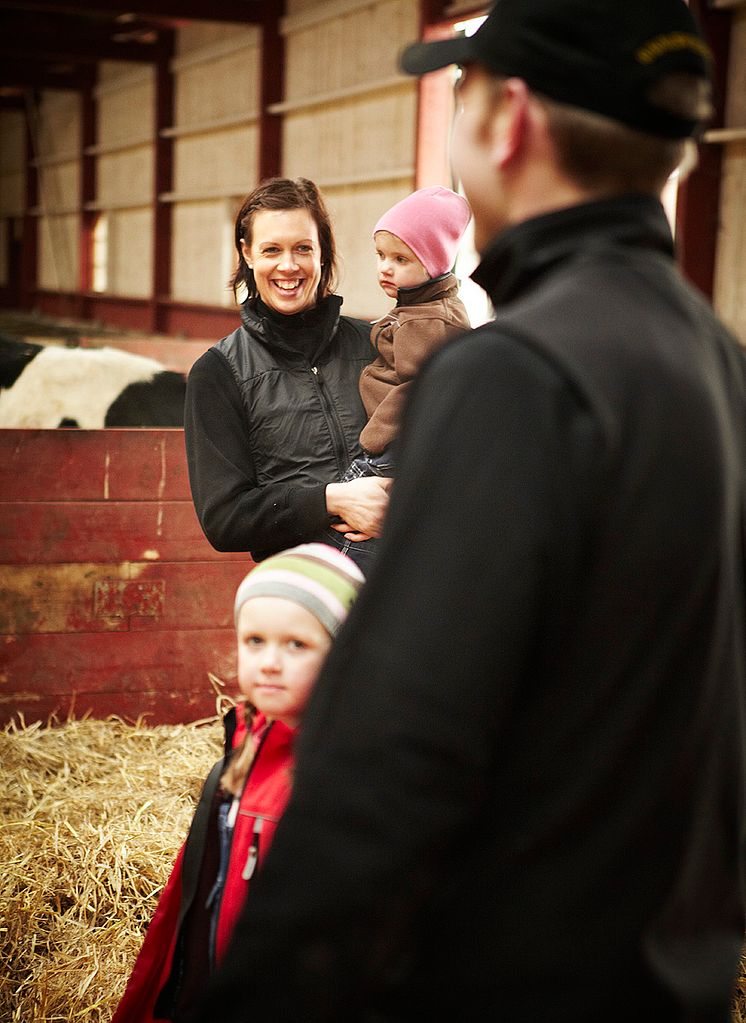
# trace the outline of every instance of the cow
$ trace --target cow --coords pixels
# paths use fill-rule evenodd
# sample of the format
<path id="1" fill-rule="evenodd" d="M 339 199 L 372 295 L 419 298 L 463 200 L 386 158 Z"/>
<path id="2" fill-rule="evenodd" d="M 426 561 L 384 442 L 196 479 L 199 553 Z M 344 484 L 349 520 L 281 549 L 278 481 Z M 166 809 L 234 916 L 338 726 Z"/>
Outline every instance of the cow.
<path id="1" fill-rule="evenodd" d="M 0 428 L 42 428 L 75 427 L 94 429 L 106 427 L 182 427 L 186 380 L 184 374 L 169 370 L 156 360 L 110 347 L 94 348 L 67 348 L 56 345 L 42 345 L 0 336 Z"/>

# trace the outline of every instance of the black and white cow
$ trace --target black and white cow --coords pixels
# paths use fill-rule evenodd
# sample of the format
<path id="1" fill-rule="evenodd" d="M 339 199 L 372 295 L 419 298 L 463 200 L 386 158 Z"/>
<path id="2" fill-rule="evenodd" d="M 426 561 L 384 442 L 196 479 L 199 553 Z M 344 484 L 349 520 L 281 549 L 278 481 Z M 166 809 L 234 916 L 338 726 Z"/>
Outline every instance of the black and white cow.
<path id="1" fill-rule="evenodd" d="M 40 428 L 77 427 L 88 429 L 107 427 L 182 427 L 186 381 L 183 374 L 169 370 L 155 360 L 113 348 L 67 348 L 55 345 L 46 346 L 0 336 L 0 428 Z"/>

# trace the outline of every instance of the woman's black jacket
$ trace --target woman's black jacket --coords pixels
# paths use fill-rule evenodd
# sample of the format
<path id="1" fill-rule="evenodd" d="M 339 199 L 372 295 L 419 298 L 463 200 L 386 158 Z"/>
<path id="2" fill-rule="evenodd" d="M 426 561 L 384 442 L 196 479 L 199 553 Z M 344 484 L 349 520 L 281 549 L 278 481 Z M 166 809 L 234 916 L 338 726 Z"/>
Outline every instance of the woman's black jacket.
<path id="1" fill-rule="evenodd" d="M 366 419 L 358 388 L 359 373 L 372 356 L 368 322 L 340 316 L 341 297 L 329 296 L 308 314 L 280 318 L 247 303 L 242 308 L 242 326 L 211 348 L 194 365 L 188 377 L 185 411 L 185 436 L 190 483 L 197 516 L 210 543 L 219 551 L 250 551 L 255 561 L 318 535 L 330 521 L 325 502 L 325 485 L 338 479 L 360 450 L 359 435 Z"/>

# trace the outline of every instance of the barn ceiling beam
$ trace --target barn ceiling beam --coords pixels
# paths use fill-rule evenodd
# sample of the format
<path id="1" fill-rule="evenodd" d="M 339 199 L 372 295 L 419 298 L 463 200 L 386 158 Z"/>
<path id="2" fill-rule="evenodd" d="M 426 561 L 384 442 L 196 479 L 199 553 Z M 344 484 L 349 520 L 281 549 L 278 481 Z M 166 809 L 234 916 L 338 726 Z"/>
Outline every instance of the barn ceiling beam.
<path id="1" fill-rule="evenodd" d="M 8 94 L 6 95 L 0 94 L 0 110 L 8 110 L 25 111 L 26 107 L 25 99 L 22 95 L 14 94 Z"/>
<path id="2" fill-rule="evenodd" d="M 51 3 L 46 0 L 23 0 L 22 4 L 17 0 L 0 0 L 0 9 L 11 10 L 21 8 L 32 11 L 71 14 L 136 16 L 151 20 L 161 18 L 182 22 L 192 20 L 201 20 L 255 23 L 260 23 L 265 19 L 267 8 L 278 6 L 274 0 L 215 0 L 214 4 L 206 0 L 128 0 L 66 0 L 59 4 Z"/>
<path id="3" fill-rule="evenodd" d="M 61 66 L 42 68 L 29 65 L 28 60 L 18 61 L 4 59 L 0 64 L 0 87 L 8 87 L 38 89 L 71 90 L 81 91 L 92 86 L 94 75 L 94 69 Z"/>
<path id="4" fill-rule="evenodd" d="M 39 62 L 74 62 L 93 63 L 102 60 L 145 62 L 157 62 L 165 51 L 159 40 L 152 43 L 125 41 L 121 42 L 113 41 L 107 33 L 37 32 L 30 34 L 3 31 L 0 37 L 0 57 Z"/>

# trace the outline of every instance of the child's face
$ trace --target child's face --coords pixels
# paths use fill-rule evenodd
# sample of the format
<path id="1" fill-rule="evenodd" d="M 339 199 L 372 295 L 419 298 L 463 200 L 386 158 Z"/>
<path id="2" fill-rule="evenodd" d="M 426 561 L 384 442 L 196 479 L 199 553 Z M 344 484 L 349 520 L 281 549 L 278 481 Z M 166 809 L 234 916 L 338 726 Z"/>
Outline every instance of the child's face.
<path id="1" fill-rule="evenodd" d="M 396 297 L 398 289 L 415 287 L 429 279 L 427 271 L 411 249 L 399 238 L 387 231 L 377 231 L 374 237 L 377 259 L 378 281 L 381 288 L 391 297 Z"/>
<path id="2" fill-rule="evenodd" d="M 282 598 L 261 596 L 248 599 L 240 610 L 237 629 L 238 651 L 238 682 L 241 693 L 265 716 L 282 721 L 290 727 L 297 727 L 332 641 L 330 635 L 310 612 L 296 603 Z"/>

